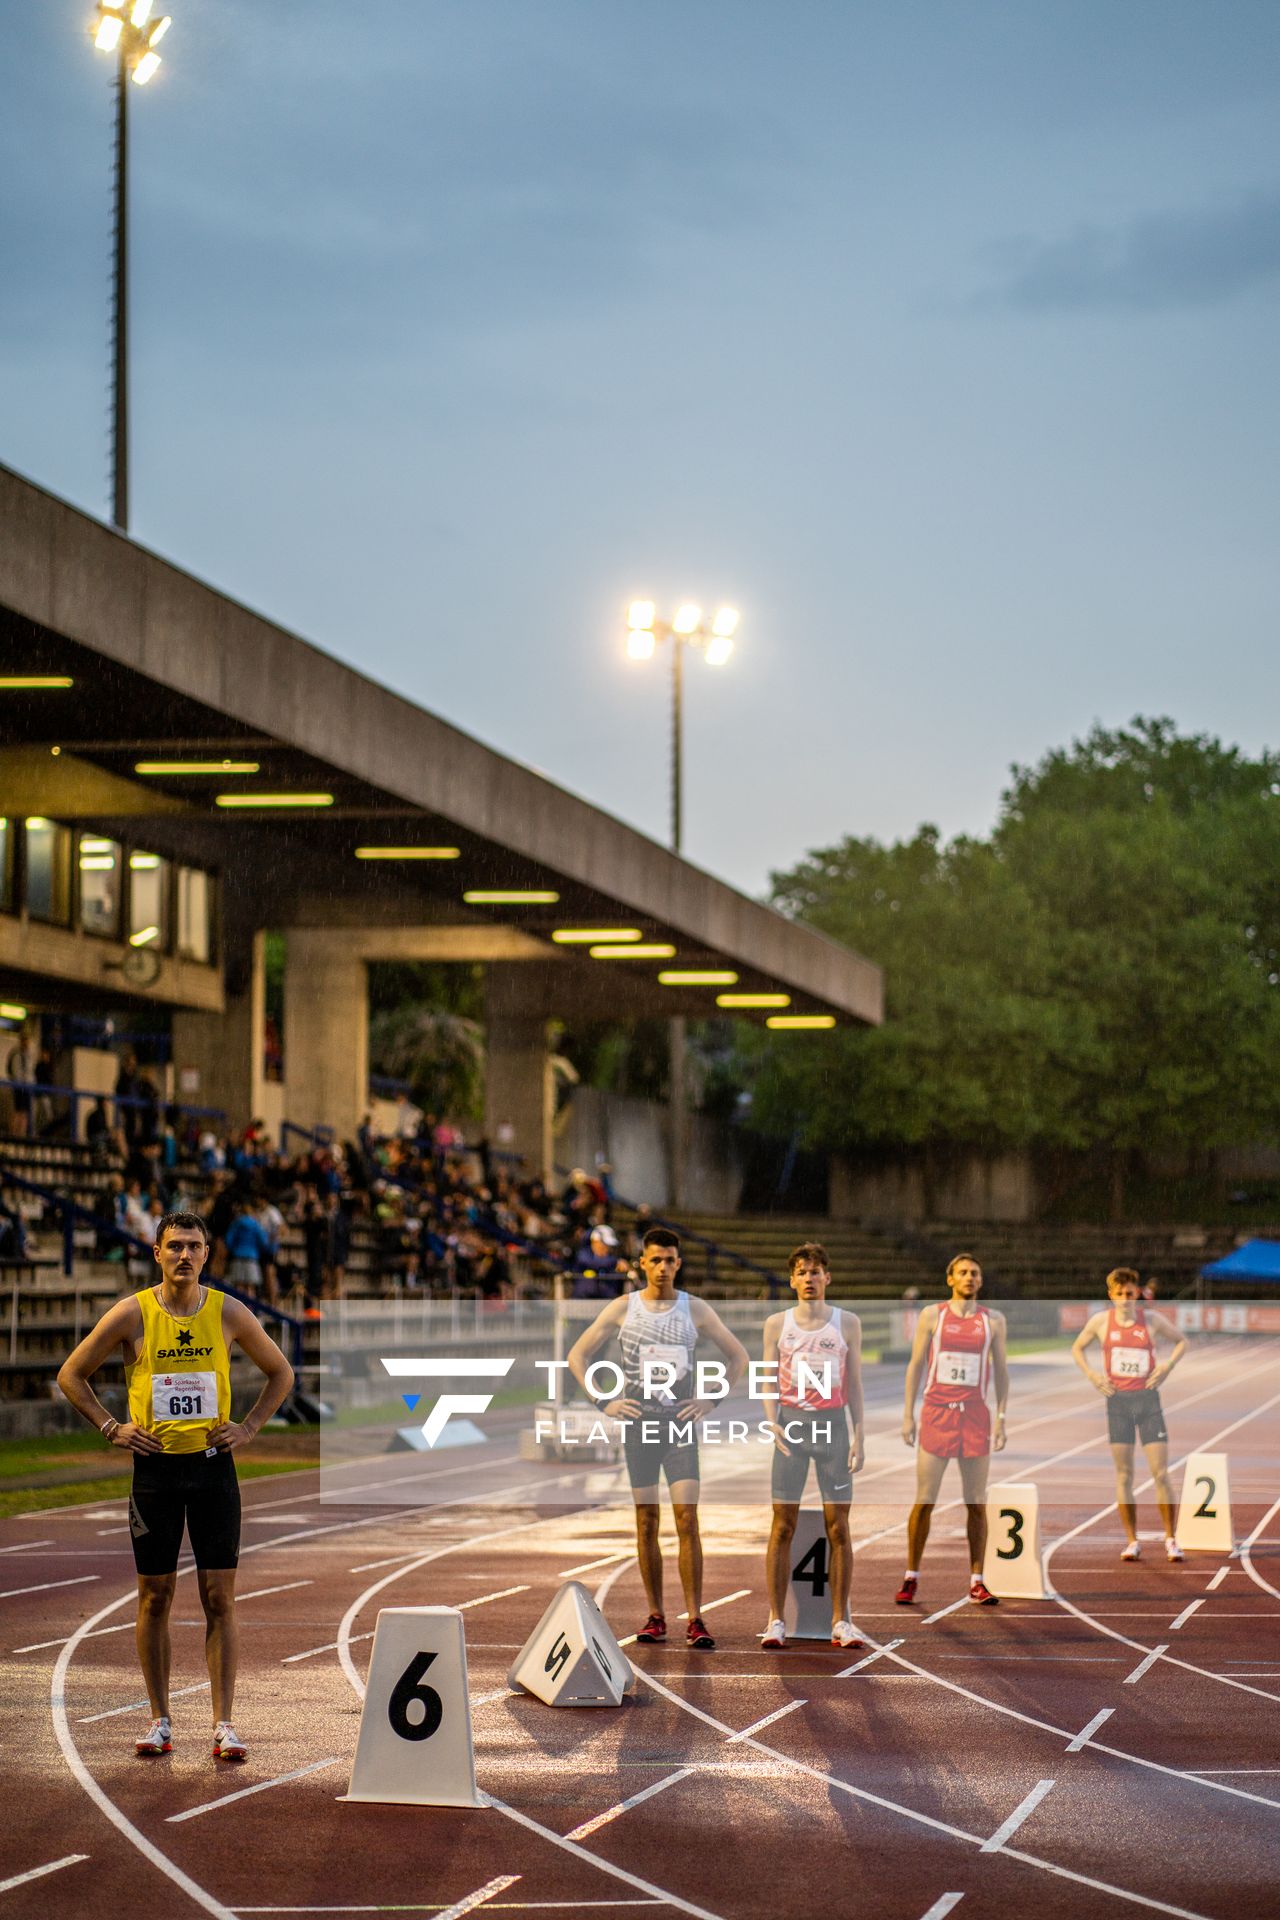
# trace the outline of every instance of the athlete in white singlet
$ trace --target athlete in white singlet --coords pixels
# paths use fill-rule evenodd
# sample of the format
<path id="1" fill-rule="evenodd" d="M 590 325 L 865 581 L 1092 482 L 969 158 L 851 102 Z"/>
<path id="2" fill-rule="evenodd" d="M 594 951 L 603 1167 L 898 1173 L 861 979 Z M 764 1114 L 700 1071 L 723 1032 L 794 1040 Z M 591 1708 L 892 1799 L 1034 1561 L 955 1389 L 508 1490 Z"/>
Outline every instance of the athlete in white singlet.
<path id="1" fill-rule="evenodd" d="M 1121 1559 L 1134 1562 L 1141 1558 L 1133 1480 L 1135 1440 L 1141 1439 L 1150 1469 L 1164 1528 L 1166 1555 L 1171 1562 L 1184 1558 L 1175 1538 L 1176 1509 L 1167 1469 L 1168 1439 L 1158 1388 L 1187 1350 L 1187 1342 L 1165 1315 L 1139 1304 L 1140 1284 L 1136 1270 L 1118 1267 L 1106 1277 L 1110 1307 L 1091 1317 L 1073 1345 L 1072 1356 L 1095 1388 L 1106 1397 L 1108 1434 L 1116 1472 L 1117 1504 L 1127 1539 Z M 1173 1350 L 1162 1364 L 1154 1346 L 1157 1335 L 1173 1343 Z M 1101 1350 L 1102 1371 L 1092 1367 L 1085 1353 L 1096 1339 Z"/>

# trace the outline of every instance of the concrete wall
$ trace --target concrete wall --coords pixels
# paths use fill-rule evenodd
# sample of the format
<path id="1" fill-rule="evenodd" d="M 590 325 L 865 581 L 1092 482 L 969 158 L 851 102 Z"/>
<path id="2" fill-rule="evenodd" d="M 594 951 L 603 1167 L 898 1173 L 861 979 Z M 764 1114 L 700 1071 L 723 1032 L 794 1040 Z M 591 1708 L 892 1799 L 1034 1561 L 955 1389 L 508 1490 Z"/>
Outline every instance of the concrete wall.
<path id="1" fill-rule="evenodd" d="M 613 1166 L 613 1186 L 622 1197 L 660 1209 L 671 1205 L 670 1184 L 669 1117 L 665 1105 L 579 1087 L 557 1122 L 555 1157 L 561 1166 L 594 1169 L 598 1152 Z M 685 1207 L 691 1212 L 733 1213 L 737 1208 L 742 1186 L 742 1169 L 737 1139 L 729 1126 L 696 1114 L 690 1116 L 685 1177 Z"/>
<path id="2" fill-rule="evenodd" d="M 1037 1217 L 1038 1185 L 1029 1156 L 1013 1153 L 989 1158 L 973 1153 L 934 1169 L 928 1181 L 919 1157 L 858 1161 L 850 1156 L 832 1155 L 829 1211 L 833 1219 L 891 1221 L 915 1224 L 933 1218 L 956 1222 L 1024 1222 Z"/>

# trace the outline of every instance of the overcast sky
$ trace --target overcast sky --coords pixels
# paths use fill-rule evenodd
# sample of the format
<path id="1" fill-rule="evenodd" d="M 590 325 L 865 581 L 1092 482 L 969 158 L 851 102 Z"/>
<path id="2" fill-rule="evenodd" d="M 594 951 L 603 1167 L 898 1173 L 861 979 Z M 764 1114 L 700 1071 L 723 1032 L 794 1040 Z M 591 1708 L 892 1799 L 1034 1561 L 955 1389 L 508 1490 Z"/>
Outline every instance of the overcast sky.
<path id="1" fill-rule="evenodd" d="M 659 838 L 667 833 L 668 713 L 665 675 L 624 660 L 621 612 L 631 595 L 735 601 L 744 613 L 738 654 L 724 673 L 691 662 L 687 697 L 686 852 L 747 889 L 846 831 L 894 838 L 931 819 L 949 834 L 988 826 L 1009 768 L 1101 721 L 1159 712 L 1255 748 L 1280 736 L 1277 309 L 1280 304 L 1280 9 L 1273 0 L 966 0 L 380 0 L 169 0 L 175 15 L 160 76 L 134 93 L 135 535 L 140 541 Z M 111 68 L 85 35 L 90 0 L 8 1 L 0 105 L 0 459 L 91 511 L 105 514 Z"/>

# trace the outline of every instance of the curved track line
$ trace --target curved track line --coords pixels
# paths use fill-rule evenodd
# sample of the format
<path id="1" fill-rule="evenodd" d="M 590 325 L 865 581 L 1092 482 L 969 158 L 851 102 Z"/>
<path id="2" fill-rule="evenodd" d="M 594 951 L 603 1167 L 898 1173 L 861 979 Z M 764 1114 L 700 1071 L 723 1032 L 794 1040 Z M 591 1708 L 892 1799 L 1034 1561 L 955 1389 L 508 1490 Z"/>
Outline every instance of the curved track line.
<path id="1" fill-rule="evenodd" d="M 912 1809 L 854 1785 L 752 1737 L 744 1736 L 703 1709 L 697 1708 L 646 1672 L 641 1677 L 655 1690 L 684 1711 L 718 1731 L 822 1783 L 862 1801 L 897 1814 L 981 1850 L 987 1838 Z M 1207 1920 L 1204 1916 L 1058 1865 L 1020 1849 L 1005 1846 L 1000 1849 L 1001 1855 L 1126 1901 L 1184 1920 Z"/>
<path id="2" fill-rule="evenodd" d="M 1251 1685 L 1246 1681 L 1218 1673 L 1164 1652 L 1160 1658 L 1165 1663 L 1266 1700 L 1280 1705 L 1280 1695 Z M 1111 1628 L 1054 1590 L 1054 1602 L 1098 1632 L 1143 1653 L 1149 1654 L 1154 1650 L 1142 1642 Z M 1170 1464 L 1174 1467 L 1184 1464 L 1193 1452 L 1206 1450 L 1280 1402 L 1279 1392 L 1261 1405 L 1211 1436 L 1206 1446 L 1192 1449 Z M 1117 1508 L 1114 1501 L 1045 1547 L 1043 1563 L 1047 1571 L 1052 1554 L 1060 1547 L 1087 1530 Z M 1135 1487 L 1135 1494 L 1149 1487 L 1154 1483 L 1148 1478 Z"/>
<path id="3" fill-rule="evenodd" d="M 1250 1578 L 1265 1591 L 1280 1600 L 1280 1590 L 1273 1586 L 1257 1571 L 1252 1562 L 1251 1549 L 1258 1540 L 1270 1522 L 1280 1510 L 1280 1499 L 1278 1499 L 1242 1544 L 1240 1550 L 1241 1562 Z"/>

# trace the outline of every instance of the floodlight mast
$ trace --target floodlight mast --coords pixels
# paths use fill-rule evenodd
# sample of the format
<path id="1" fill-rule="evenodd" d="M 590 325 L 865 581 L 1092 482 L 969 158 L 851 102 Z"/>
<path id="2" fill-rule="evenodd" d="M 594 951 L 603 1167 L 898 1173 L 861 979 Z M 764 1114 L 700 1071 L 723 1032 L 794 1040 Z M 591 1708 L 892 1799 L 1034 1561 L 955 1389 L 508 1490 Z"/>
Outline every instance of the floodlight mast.
<path id="1" fill-rule="evenodd" d="M 112 340 L 112 522 L 124 533 L 129 528 L 128 126 L 128 84 L 146 85 L 162 62 L 156 49 L 171 25 L 170 17 L 153 18 L 153 0 L 98 0 L 91 31 L 96 49 L 116 57 L 114 157 Z"/>

